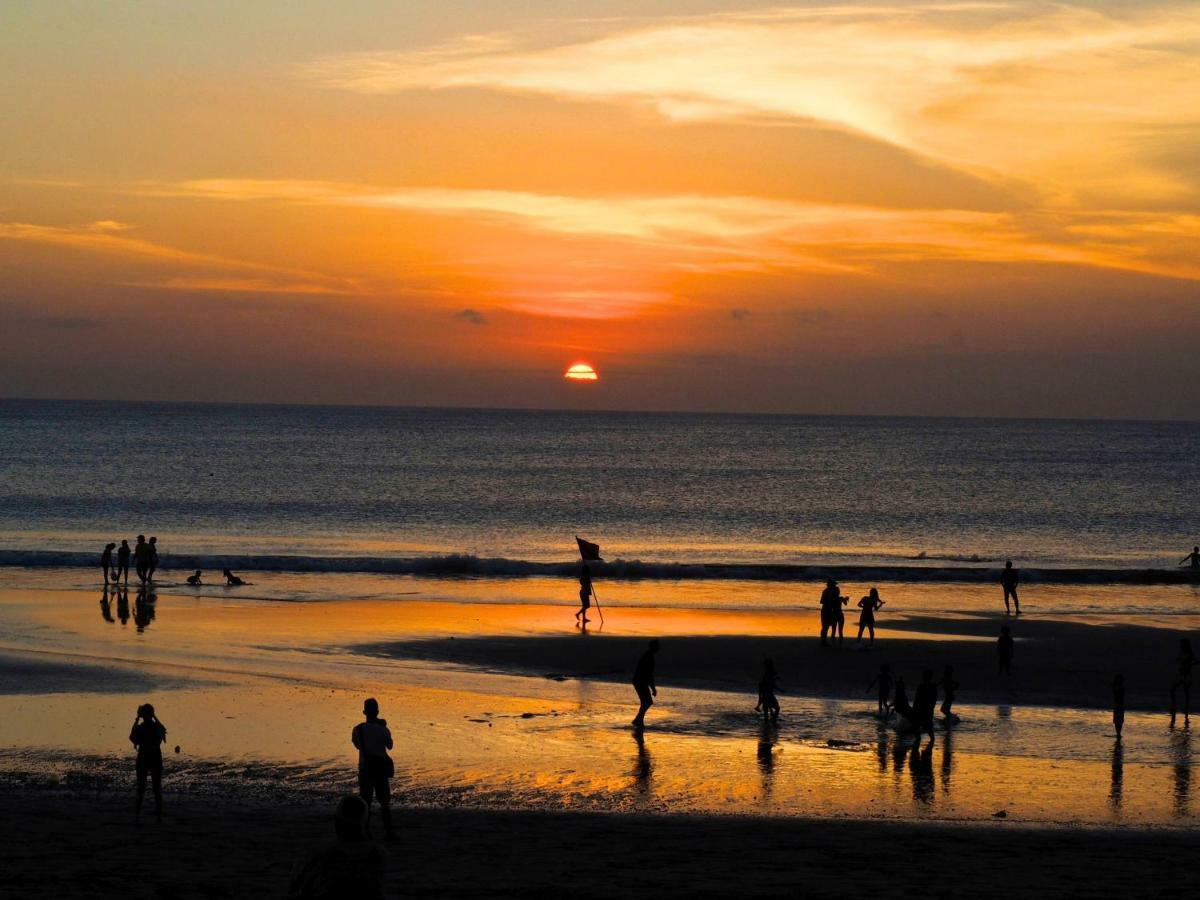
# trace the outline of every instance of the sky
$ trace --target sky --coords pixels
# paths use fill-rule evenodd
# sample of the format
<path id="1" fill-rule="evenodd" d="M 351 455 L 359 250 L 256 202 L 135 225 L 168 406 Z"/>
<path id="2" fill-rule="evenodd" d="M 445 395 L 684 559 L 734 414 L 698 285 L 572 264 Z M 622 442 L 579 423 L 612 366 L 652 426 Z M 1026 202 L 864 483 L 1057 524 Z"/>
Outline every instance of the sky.
<path id="1" fill-rule="evenodd" d="M 68 2 L 0 5 L 0 396 L 866 414 L 1200 418 L 1200 4 L 1183 2 L 888 2 L 780 5 L 692 0 L 473 2 Z M 562 374 L 576 362 L 595 366 L 598 381 L 567 381 Z"/>

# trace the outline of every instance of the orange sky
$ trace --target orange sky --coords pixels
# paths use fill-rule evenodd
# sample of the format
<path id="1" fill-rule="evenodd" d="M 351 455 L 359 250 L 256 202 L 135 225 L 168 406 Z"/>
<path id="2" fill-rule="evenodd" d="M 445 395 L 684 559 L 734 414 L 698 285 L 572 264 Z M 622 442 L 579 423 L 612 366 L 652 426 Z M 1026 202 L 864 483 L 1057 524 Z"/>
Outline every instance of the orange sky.
<path id="1" fill-rule="evenodd" d="M 1200 261 L 1200 6 L 1194 3 L 878 3 L 780 6 L 703 2 L 490 3 L 339 3 L 85 4 L 50 1 L 0 10 L 0 275 L 0 395 L 868 413 L 1197 417 Z M 561 373 L 580 359 L 597 366 L 600 382 L 566 385 Z"/>

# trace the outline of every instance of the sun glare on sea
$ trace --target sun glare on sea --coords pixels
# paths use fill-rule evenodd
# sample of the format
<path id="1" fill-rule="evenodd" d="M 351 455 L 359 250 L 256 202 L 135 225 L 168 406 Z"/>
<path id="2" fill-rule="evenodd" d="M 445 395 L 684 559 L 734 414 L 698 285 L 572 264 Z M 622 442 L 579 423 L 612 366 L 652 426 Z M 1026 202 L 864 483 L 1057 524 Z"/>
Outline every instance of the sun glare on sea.
<path id="1" fill-rule="evenodd" d="M 569 367 L 563 376 L 569 381 L 586 382 L 594 382 L 599 380 L 598 374 L 593 367 L 585 363 L 578 363 Z"/>

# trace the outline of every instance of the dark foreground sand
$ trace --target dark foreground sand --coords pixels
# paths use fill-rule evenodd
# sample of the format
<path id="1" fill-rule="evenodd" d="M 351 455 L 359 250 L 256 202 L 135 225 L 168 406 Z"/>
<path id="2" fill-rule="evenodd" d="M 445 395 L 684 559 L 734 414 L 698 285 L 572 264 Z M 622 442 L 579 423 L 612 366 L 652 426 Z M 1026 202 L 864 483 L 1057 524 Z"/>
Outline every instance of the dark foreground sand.
<path id="1" fill-rule="evenodd" d="M 444 810 L 404 810 L 401 840 L 388 846 L 388 897 L 445 897 L 882 896 L 895 897 L 1194 896 L 1193 867 L 1200 834 L 1181 830 L 1013 829 L 1001 821 L 973 827 L 900 823 Z M 3 835 L 3 897 L 173 898 L 285 896 L 293 865 L 331 835 L 327 802 L 283 800 L 279 807 L 247 806 L 228 796 L 180 799 L 162 826 L 133 823 L 126 797 L 111 794 L 74 794 L 19 788 L 0 797 L 0 829 Z"/>
<path id="2" fill-rule="evenodd" d="M 657 666 L 659 684 L 752 693 L 765 656 L 775 659 L 784 691 L 803 695 L 859 698 L 882 662 L 907 681 L 910 695 L 926 666 L 940 678 L 944 665 L 955 666 L 960 703 L 1110 708 L 1112 675 L 1120 671 L 1126 676 L 1128 709 L 1166 710 L 1181 634 L 1150 627 L 1088 624 L 1027 618 L 966 617 L 962 618 L 915 618 L 893 621 L 871 650 L 855 642 L 852 631 L 840 648 L 822 647 L 813 636 L 663 635 Z M 627 681 L 647 638 L 592 633 L 557 636 L 461 637 L 378 643 L 355 648 L 370 655 L 447 662 L 495 671 L 516 672 L 552 678 L 586 678 Z M 996 638 L 1002 625 L 1009 625 L 1017 642 L 1012 676 L 998 676 Z M 938 640 L 906 636 L 904 631 L 942 636 Z M 1199 686 L 1195 703 L 1200 708 Z"/>

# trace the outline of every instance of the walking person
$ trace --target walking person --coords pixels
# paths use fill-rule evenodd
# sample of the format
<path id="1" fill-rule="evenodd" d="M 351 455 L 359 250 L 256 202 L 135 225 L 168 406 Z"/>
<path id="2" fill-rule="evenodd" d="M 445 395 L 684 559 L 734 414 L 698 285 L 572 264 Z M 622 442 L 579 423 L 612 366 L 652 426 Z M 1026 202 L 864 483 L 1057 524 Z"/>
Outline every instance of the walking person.
<path id="1" fill-rule="evenodd" d="M 943 695 L 943 701 L 940 708 L 947 726 L 958 723 L 960 719 L 952 710 L 959 684 L 954 677 L 954 670 L 952 666 L 947 665 L 944 670 L 943 678 L 940 684 Z"/>
<path id="2" fill-rule="evenodd" d="M 1188 638 L 1181 638 L 1179 651 L 1177 655 L 1177 674 L 1170 691 L 1171 699 L 1171 725 L 1175 725 L 1177 705 L 1177 692 L 1179 688 L 1183 688 L 1185 725 L 1190 723 L 1190 695 L 1192 683 L 1192 673 L 1197 660 Z"/>
<path id="3" fill-rule="evenodd" d="M 359 752 L 358 774 L 360 795 L 367 806 L 369 820 L 372 798 L 378 799 L 387 840 L 394 838 L 390 808 L 390 779 L 394 774 L 394 764 L 387 751 L 393 748 L 392 736 L 385 720 L 379 717 L 379 706 L 376 698 L 368 698 L 364 703 L 363 712 L 365 721 L 356 725 L 352 731 L 352 742 Z"/>
<path id="4" fill-rule="evenodd" d="M 113 552 L 117 545 L 111 542 L 107 544 L 102 552 L 100 563 L 102 568 L 105 586 L 110 582 L 110 573 L 112 573 L 112 581 L 116 582 L 116 570 L 113 564 Z"/>
<path id="5" fill-rule="evenodd" d="M 873 646 L 875 635 L 875 613 L 885 604 L 880 598 L 877 588 L 872 587 L 868 595 L 861 598 L 857 605 L 861 610 L 858 628 L 857 642 L 861 643 L 864 629 L 869 630 L 869 646 Z"/>
<path id="6" fill-rule="evenodd" d="M 162 792 L 161 788 L 163 767 L 161 748 L 166 739 L 167 730 L 156 717 L 154 707 L 148 703 L 143 703 L 138 709 L 129 739 L 136 749 L 136 773 L 137 781 L 135 813 L 140 818 L 146 786 L 147 776 L 151 781 L 155 802 L 156 818 L 161 822 L 162 814 Z"/>
<path id="7" fill-rule="evenodd" d="M 657 691 L 655 681 L 655 656 L 659 649 L 659 642 L 656 638 L 649 642 L 647 650 L 641 655 L 636 665 L 632 681 L 640 703 L 638 712 L 631 724 L 639 731 L 644 730 L 644 721 L 646 713 L 653 704 L 653 698 L 657 696 Z"/>
<path id="8" fill-rule="evenodd" d="M 879 671 L 869 684 L 866 690 L 868 694 L 873 687 L 878 687 L 878 703 L 877 714 L 879 718 L 886 718 L 892 712 L 891 701 L 891 694 L 894 682 L 890 672 L 890 665 L 884 662 L 881 666 Z"/>
<path id="9" fill-rule="evenodd" d="M 589 620 L 587 613 L 591 605 L 591 597 L 594 590 L 589 566 L 584 562 L 581 566 L 579 581 L 579 590 L 580 608 L 575 615 L 577 625 L 584 626 Z"/>
<path id="10" fill-rule="evenodd" d="M 1011 614 L 1014 606 L 1016 615 L 1020 615 L 1020 608 L 1017 590 L 1019 581 L 1018 571 L 1014 568 L 1011 560 L 1007 560 L 1000 579 L 1004 594 L 1004 600 L 1006 608 L 1006 614 Z M 1011 596 L 1012 607 L 1010 607 L 1010 598 Z"/>
<path id="11" fill-rule="evenodd" d="M 778 689 L 778 677 L 773 660 L 764 658 L 763 671 L 758 686 L 758 704 L 755 708 L 756 711 L 762 711 L 765 719 L 777 724 L 779 717 L 780 705 L 776 695 Z"/>
<path id="12" fill-rule="evenodd" d="M 123 577 L 124 583 L 127 587 L 128 583 L 129 562 L 131 551 L 127 540 L 123 539 L 117 551 L 117 569 L 114 578 L 114 583 Z"/>
<path id="13" fill-rule="evenodd" d="M 146 581 L 151 582 L 159 564 L 159 557 L 157 545 L 157 537 L 151 536 L 148 542 L 147 574 Z"/>
<path id="14" fill-rule="evenodd" d="M 1112 717 L 1117 739 L 1121 740 L 1125 713 L 1125 684 L 1123 674 L 1115 674 L 1112 685 L 1113 707 Z"/>

